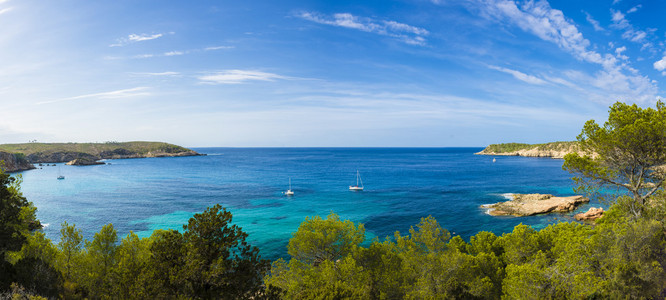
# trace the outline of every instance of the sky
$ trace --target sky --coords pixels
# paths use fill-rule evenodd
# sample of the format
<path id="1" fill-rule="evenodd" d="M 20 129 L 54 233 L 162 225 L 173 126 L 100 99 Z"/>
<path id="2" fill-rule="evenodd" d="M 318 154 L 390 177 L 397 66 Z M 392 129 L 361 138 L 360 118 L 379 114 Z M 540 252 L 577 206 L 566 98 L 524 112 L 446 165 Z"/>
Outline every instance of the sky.
<path id="1" fill-rule="evenodd" d="M 236 1 L 168 1 L 0 0 L 0 143 L 47 142 L 164 141 L 190 147 L 476 147 L 505 142 L 537 143 L 574 140 L 587 120 L 605 121 L 609 106 L 618 101 L 651 107 L 666 94 L 666 1 L 588 1 L 431 0 L 303 1 L 294 0 Z"/>

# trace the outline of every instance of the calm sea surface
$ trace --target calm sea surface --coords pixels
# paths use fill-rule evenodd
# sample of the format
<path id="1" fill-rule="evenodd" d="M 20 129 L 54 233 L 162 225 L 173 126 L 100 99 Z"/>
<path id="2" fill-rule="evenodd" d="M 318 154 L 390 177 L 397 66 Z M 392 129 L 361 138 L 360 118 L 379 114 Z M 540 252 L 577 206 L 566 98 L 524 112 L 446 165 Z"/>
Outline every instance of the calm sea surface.
<path id="1" fill-rule="evenodd" d="M 38 218 L 47 226 L 44 230 L 49 238 L 58 242 L 60 225 L 65 220 L 83 230 L 85 238 L 90 239 L 105 224 L 112 223 L 122 238 L 132 231 L 145 238 L 156 229 L 180 229 L 193 214 L 219 203 L 232 212 L 234 222 L 246 231 L 252 244 L 259 247 L 264 258 L 285 257 L 288 240 L 305 217 L 319 215 L 324 217 L 332 211 L 351 221 L 365 223 L 368 238 L 392 236 L 395 231 L 405 233 L 423 217 L 432 215 L 449 231 L 466 239 L 482 230 L 491 231 L 499 234 L 511 231 L 514 226 L 521 223 L 541 228 L 555 222 L 572 220 L 572 213 L 527 217 L 491 217 L 479 205 L 507 200 L 502 195 L 508 193 L 547 193 L 564 196 L 573 194 L 570 174 L 561 169 L 562 160 L 543 158 L 500 157 L 493 163 L 493 157 L 473 155 L 482 148 L 195 148 L 208 156 L 109 160 L 107 165 L 87 166 L 68 166 L 61 164 L 23 172 L 22 193 L 38 207 Z M 361 174 L 365 189 L 362 193 L 349 191 L 348 186 L 356 183 L 356 170 Z M 290 176 L 295 196 L 287 197 L 281 193 L 287 189 Z M 59 172 L 66 176 L 65 180 L 56 180 Z"/>

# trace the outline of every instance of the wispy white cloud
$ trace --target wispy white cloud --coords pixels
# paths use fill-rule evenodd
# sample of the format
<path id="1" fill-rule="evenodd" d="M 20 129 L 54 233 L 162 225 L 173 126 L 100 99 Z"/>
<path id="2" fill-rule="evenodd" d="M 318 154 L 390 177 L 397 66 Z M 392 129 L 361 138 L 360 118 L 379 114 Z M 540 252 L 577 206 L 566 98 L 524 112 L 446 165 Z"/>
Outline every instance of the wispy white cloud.
<path id="1" fill-rule="evenodd" d="M 547 2 L 543 1 L 536 2 L 530 1 L 522 3 L 519 7 L 516 2 L 509 0 L 478 0 L 480 4 L 482 17 L 501 22 L 510 22 L 525 31 L 531 33 L 544 40 L 551 42 L 580 60 L 601 66 L 601 70 L 597 72 L 593 78 L 585 78 L 588 84 L 601 90 L 607 90 L 606 95 L 611 98 L 606 101 L 614 101 L 619 100 L 644 102 L 652 101 L 657 97 L 658 89 L 655 82 L 647 77 L 641 75 L 635 70 L 611 54 L 602 54 L 590 49 L 590 43 L 578 30 L 575 24 L 559 10 L 551 8 Z M 623 14 L 616 12 L 613 16 L 615 26 L 627 26 L 622 24 L 628 24 Z"/>
<path id="2" fill-rule="evenodd" d="M 624 46 L 620 47 L 615 49 L 616 57 L 621 58 L 619 59 L 627 60 L 630 58 L 622 53 L 628 49 Z"/>
<path id="3" fill-rule="evenodd" d="M 605 29 L 599 25 L 601 24 L 596 20 L 587 12 L 583 11 L 584 12 L 586 16 L 586 20 L 592 25 L 595 31 L 605 31 Z"/>
<path id="4" fill-rule="evenodd" d="M 132 43 L 152 40 L 157 39 L 164 36 L 164 34 L 160 33 L 156 34 L 130 34 L 126 37 L 118 39 L 114 44 L 109 45 L 109 47 L 121 47 Z"/>
<path id="5" fill-rule="evenodd" d="M 66 101 L 70 101 L 84 99 L 111 99 L 126 98 L 142 96 L 146 96 L 152 94 L 147 91 L 148 87 L 136 87 L 134 88 L 117 90 L 108 92 L 104 92 L 88 94 L 70 97 L 47 101 L 39 102 L 36 104 L 47 104 Z"/>
<path id="6" fill-rule="evenodd" d="M 523 73 L 519 71 L 501 67 L 491 65 L 487 66 L 491 69 L 503 72 L 511 75 L 517 79 L 531 84 L 542 85 L 548 83 L 545 81 L 537 77 Z"/>
<path id="7" fill-rule="evenodd" d="M 8 7 L 0 9 L 0 15 L 1 15 L 10 11 L 14 8 L 11 7 Z"/>
<path id="8" fill-rule="evenodd" d="M 211 47 L 207 47 L 202 50 L 207 51 L 211 51 L 225 49 L 232 49 L 236 47 L 232 46 L 213 46 Z"/>
<path id="9" fill-rule="evenodd" d="M 129 73 L 134 75 L 149 76 L 180 76 L 181 74 L 182 73 L 171 71 L 167 71 L 163 72 L 139 72 Z"/>
<path id="10" fill-rule="evenodd" d="M 633 7 L 627 11 L 627 14 L 636 12 L 637 10 L 638 12 L 638 9 L 642 8 L 642 5 L 640 4 L 638 5 L 637 5 Z"/>
<path id="11" fill-rule="evenodd" d="M 302 12 L 297 16 L 303 19 L 317 23 L 322 24 L 353 29 L 395 38 L 407 44 L 424 46 L 427 42 L 425 36 L 429 35 L 429 31 L 422 28 L 394 21 L 376 20 L 371 18 L 355 16 L 349 13 L 336 13 L 331 16 L 327 16 L 314 12 Z"/>
<path id="12" fill-rule="evenodd" d="M 247 70 L 227 70 L 223 71 L 214 73 L 201 76 L 197 77 L 202 83 L 209 84 L 237 84 L 244 83 L 250 81 L 273 81 L 279 79 L 286 79 L 287 77 L 272 73 L 263 72 L 259 71 Z"/>
<path id="13" fill-rule="evenodd" d="M 624 31 L 621 37 L 627 40 L 637 43 L 642 44 L 643 48 L 652 50 L 651 43 L 647 42 L 646 39 L 648 35 L 648 32 L 641 30 L 639 30 L 632 26 L 626 18 L 626 15 L 619 11 L 611 10 L 611 16 L 613 23 L 611 27 Z M 638 10 L 634 6 L 628 13 Z"/>
<path id="14" fill-rule="evenodd" d="M 176 56 L 185 54 L 185 52 L 181 51 L 170 51 L 165 53 L 164 52 L 164 56 Z"/>

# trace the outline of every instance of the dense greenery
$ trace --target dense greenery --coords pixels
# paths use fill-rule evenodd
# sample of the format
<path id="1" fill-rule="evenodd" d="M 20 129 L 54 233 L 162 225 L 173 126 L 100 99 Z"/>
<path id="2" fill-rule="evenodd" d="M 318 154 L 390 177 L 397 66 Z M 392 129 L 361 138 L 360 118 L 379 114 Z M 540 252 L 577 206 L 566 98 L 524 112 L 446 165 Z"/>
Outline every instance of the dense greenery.
<path id="1" fill-rule="evenodd" d="M 566 141 L 568 142 L 553 142 L 541 144 L 508 143 L 496 144 L 492 144 L 486 147 L 481 153 L 506 153 L 513 152 L 521 150 L 526 150 L 535 149 L 543 151 L 568 151 L 573 148 L 576 149 L 579 147 L 577 142 Z"/>
<path id="2" fill-rule="evenodd" d="M 105 225 L 94 237 L 92 241 L 83 240 L 80 230 L 66 222 L 62 224 L 61 240 L 56 246 L 40 232 L 29 233 L 28 228 L 21 228 L 3 252 L 3 274 L 7 275 L 0 278 L 0 291 L 9 291 L 10 283 L 14 282 L 14 294 L 32 293 L 48 297 L 58 297 L 68 299 L 95 299 L 110 298 L 127 299 L 202 298 L 241 299 L 269 297 L 269 293 L 263 293 L 262 278 L 269 269 L 269 261 L 260 259 L 257 248 L 246 244 L 247 234 L 235 225 L 231 225 L 231 213 L 216 205 L 195 216 L 183 227 L 183 233 L 173 230 L 157 230 L 150 238 L 140 239 L 132 232 L 118 242 L 117 232 L 111 224 Z"/>
<path id="3" fill-rule="evenodd" d="M 612 183 L 628 191 L 629 196 L 619 196 L 617 202 L 594 224 L 559 222 L 539 231 L 525 225 L 518 225 L 509 233 L 498 236 L 490 232 L 480 232 L 466 241 L 458 236 L 453 236 L 432 217 L 424 218 L 405 235 L 399 232 L 382 240 L 376 239 L 364 247 L 365 227 L 331 213 L 325 219 L 318 216 L 306 218 L 288 243 L 289 260 L 279 259 L 271 264 L 260 258 L 258 249 L 246 243 L 247 234 L 232 223 L 232 215 L 218 204 L 191 218 L 181 232 L 174 230 L 156 230 L 150 238 L 140 239 L 133 232 L 120 240 L 111 224 L 106 225 L 89 241 L 83 239 L 80 230 L 66 222 L 62 224 L 60 241 L 56 246 L 39 231 L 34 208 L 20 193 L 20 179 L 0 173 L 0 298 L 43 299 L 39 296 L 69 299 L 147 299 L 273 299 L 583 299 L 640 299 L 663 298 L 666 294 L 666 201 L 661 171 L 666 131 L 663 104 L 659 102 L 656 109 L 644 109 L 619 103 L 612 106 L 608 122 L 602 127 L 590 120 L 578 140 L 589 153 L 598 153 L 595 157 L 568 156 L 564 166 L 578 175 L 577 181 L 586 188 Z"/>

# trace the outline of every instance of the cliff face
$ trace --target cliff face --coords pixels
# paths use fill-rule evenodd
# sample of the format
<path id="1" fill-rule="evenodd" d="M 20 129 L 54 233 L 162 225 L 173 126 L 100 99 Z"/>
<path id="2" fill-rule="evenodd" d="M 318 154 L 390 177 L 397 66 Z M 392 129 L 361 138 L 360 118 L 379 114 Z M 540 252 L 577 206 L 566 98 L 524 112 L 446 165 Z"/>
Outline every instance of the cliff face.
<path id="1" fill-rule="evenodd" d="M 88 161 L 92 160 L 111 159 L 141 158 L 154 157 L 167 157 L 190 156 L 196 156 L 203 155 L 191 150 L 184 148 L 169 148 L 159 149 L 142 153 L 123 148 L 118 148 L 111 150 L 107 150 L 94 153 L 90 153 L 71 151 L 56 151 L 38 152 L 32 153 L 26 156 L 27 160 L 32 163 L 52 163 L 69 162 L 75 160 L 81 160 Z"/>
<path id="2" fill-rule="evenodd" d="M 525 144 L 517 149 L 505 147 L 501 147 L 506 144 L 502 144 L 490 145 L 480 152 L 475 154 L 482 155 L 509 156 L 541 157 L 547 157 L 561 159 L 567 154 L 576 152 L 580 152 L 580 148 L 578 144 L 567 142 L 563 142 L 561 143 L 553 143 L 533 145 L 529 145 Z"/>
<path id="3" fill-rule="evenodd" d="M 0 161 L 4 162 L 4 166 L 1 168 L 6 172 L 15 172 L 25 170 L 35 169 L 35 166 L 29 163 L 27 159 L 23 158 L 19 155 L 14 154 L 5 152 L 0 152 Z"/>
<path id="4" fill-rule="evenodd" d="M 89 159 L 96 160 L 101 159 L 90 154 L 78 152 L 55 152 L 47 153 L 40 152 L 36 153 L 30 154 L 27 157 L 28 161 L 32 163 L 53 163 L 66 162 L 71 161 L 77 159 Z"/>

